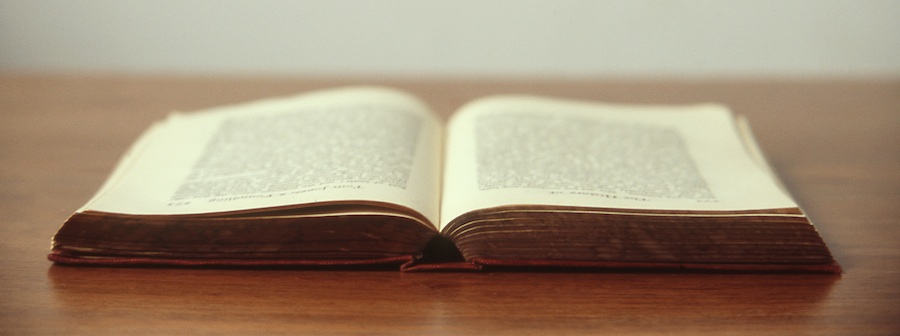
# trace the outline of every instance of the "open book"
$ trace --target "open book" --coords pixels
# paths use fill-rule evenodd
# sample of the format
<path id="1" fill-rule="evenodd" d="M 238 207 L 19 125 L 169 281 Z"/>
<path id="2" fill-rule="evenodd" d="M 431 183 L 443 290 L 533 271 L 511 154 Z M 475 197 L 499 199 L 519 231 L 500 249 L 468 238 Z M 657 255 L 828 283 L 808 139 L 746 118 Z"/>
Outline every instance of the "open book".
<path id="1" fill-rule="evenodd" d="M 817 231 L 773 175 L 744 124 L 723 107 L 715 105 L 673 106 L 623 106 L 524 96 L 487 97 L 470 103 L 454 113 L 445 126 L 422 101 L 406 93 L 386 88 L 365 87 L 337 89 L 188 113 L 176 113 L 154 125 L 134 144 L 96 195 L 65 222 L 53 239 L 50 259 L 58 263 L 114 265 L 338 265 L 394 263 L 404 269 L 534 266 L 815 271 L 836 272 L 840 270 Z"/>

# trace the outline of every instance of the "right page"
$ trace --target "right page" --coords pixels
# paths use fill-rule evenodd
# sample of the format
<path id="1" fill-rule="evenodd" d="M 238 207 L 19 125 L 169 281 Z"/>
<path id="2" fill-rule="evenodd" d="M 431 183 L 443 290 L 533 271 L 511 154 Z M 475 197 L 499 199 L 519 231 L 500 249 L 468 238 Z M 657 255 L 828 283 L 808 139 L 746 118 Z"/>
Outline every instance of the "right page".
<path id="1" fill-rule="evenodd" d="M 723 106 L 710 104 L 685 106 L 635 106 L 602 104 L 524 96 L 504 96 L 487 98 L 470 103 L 459 110 L 448 123 L 441 219 L 442 227 L 462 214 L 479 209 L 507 206 L 528 205 L 614 209 L 697 211 L 735 211 L 796 208 L 795 204 L 755 155 L 749 150 L 731 112 Z"/>

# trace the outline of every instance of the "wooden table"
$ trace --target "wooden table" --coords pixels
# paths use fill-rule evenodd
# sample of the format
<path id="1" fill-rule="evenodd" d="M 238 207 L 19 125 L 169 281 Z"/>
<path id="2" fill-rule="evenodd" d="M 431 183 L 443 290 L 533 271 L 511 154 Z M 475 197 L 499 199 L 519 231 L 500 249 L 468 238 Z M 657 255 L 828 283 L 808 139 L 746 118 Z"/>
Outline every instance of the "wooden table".
<path id="1" fill-rule="evenodd" d="M 690 81 L 440 80 L 200 78 L 99 76 L 49 76 L 0 74 L 0 205 L 0 334 L 168 334 L 665 334 L 900 334 L 900 81 Z M 630 272 L 401 273 L 396 271 L 89 268 L 55 266 L 45 259 L 51 236 L 67 216 L 86 201 L 106 177 L 121 154 L 147 125 L 173 110 L 189 110 L 346 84 L 374 84 L 402 87 L 425 98 L 444 116 L 469 99 L 492 93 L 528 93 L 619 102 L 662 103 L 721 102 L 748 116 L 773 165 L 813 220 L 845 271 L 843 275 L 658 273 Z"/>

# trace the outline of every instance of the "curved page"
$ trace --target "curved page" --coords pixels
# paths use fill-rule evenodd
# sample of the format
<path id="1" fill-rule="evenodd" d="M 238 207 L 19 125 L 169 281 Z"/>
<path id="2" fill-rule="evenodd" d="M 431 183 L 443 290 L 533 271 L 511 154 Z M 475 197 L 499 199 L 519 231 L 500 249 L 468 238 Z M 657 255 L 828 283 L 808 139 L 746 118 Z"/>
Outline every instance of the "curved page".
<path id="1" fill-rule="evenodd" d="M 145 133 L 125 157 L 102 189 L 82 210 L 141 215 L 186 215 L 355 202 L 397 205 L 417 212 L 437 224 L 440 169 L 441 125 L 424 104 L 405 93 L 382 88 L 349 88 L 187 113 L 174 114 Z"/>
<path id="2" fill-rule="evenodd" d="M 701 105 L 678 107 L 609 105 L 521 96 L 489 98 L 471 103 L 455 115 L 448 126 L 447 152 L 441 227 L 464 213 L 483 208 L 520 205 L 686 211 L 735 211 L 761 209 L 796 208 L 795 204 L 766 170 L 748 151 L 729 110 L 717 105 Z"/>

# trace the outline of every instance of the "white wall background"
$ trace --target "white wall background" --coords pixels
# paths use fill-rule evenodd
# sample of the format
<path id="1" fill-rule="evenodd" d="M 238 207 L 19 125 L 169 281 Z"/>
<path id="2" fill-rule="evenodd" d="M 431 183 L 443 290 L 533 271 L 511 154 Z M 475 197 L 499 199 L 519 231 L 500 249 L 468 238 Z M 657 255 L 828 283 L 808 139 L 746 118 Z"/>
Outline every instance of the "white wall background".
<path id="1" fill-rule="evenodd" d="M 513 76 L 601 77 L 606 76 L 671 77 L 761 76 L 872 77 L 900 78 L 900 1 L 806 0 L 670 1 L 660 0 L 620 1 L 555 0 L 499 1 L 457 0 L 420 1 L 412 0 L 343 1 L 211 1 L 189 0 L 124 1 L 0 0 L 0 72 L 107 72 L 286 75 Z"/>

